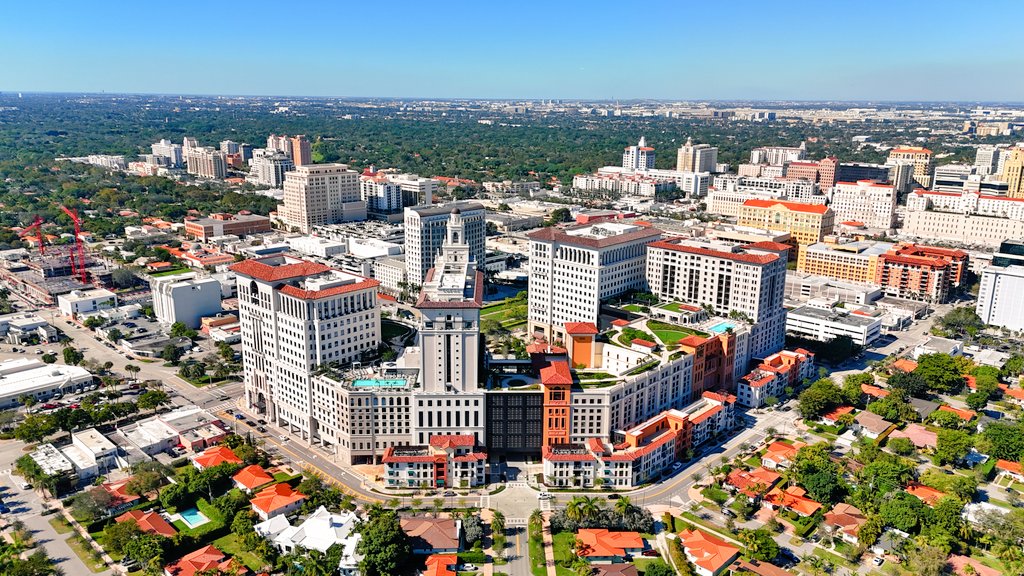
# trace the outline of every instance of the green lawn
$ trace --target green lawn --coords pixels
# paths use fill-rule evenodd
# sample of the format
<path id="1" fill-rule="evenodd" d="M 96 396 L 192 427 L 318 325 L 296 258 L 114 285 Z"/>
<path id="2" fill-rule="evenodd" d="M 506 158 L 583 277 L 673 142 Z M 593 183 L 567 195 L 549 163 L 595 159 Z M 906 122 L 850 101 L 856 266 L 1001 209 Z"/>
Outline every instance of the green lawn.
<path id="1" fill-rule="evenodd" d="M 575 554 L 573 549 L 576 536 L 573 532 L 560 532 L 553 535 L 553 545 L 554 557 L 556 565 L 556 573 L 560 576 L 575 576 L 574 571 L 561 565 L 568 560 L 570 563 Z"/>
<path id="2" fill-rule="evenodd" d="M 187 273 L 191 271 L 191 269 L 184 267 L 180 268 L 172 269 L 155 273 L 151 273 L 150 276 L 155 278 L 164 277 L 182 274 Z"/>
<path id="3" fill-rule="evenodd" d="M 547 576 L 546 563 L 542 540 L 534 541 L 533 537 L 528 539 L 531 570 L 533 576 Z"/>
<path id="4" fill-rule="evenodd" d="M 68 545 L 87 567 L 91 571 L 95 573 L 106 571 L 106 565 L 101 561 L 95 561 L 90 550 L 92 549 L 85 546 L 75 537 L 69 537 L 66 541 Z"/>
<path id="5" fill-rule="evenodd" d="M 211 543 L 223 552 L 239 560 L 247 567 L 254 572 L 258 571 L 268 564 L 257 555 L 243 550 L 236 534 L 233 533 L 215 540 Z"/>
<path id="6" fill-rule="evenodd" d="M 664 305 L 658 306 L 658 308 L 672 312 L 681 312 L 681 303 L 677 302 L 673 302 Z"/>
<path id="7" fill-rule="evenodd" d="M 620 307 L 624 310 L 635 313 L 639 313 L 642 312 L 642 307 L 636 304 L 628 304 Z"/>
<path id="8" fill-rule="evenodd" d="M 52 517 L 48 522 L 54 529 L 58 534 L 66 534 L 72 532 L 72 528 L 68 524 L 66 520 L 61 516 Z"/>

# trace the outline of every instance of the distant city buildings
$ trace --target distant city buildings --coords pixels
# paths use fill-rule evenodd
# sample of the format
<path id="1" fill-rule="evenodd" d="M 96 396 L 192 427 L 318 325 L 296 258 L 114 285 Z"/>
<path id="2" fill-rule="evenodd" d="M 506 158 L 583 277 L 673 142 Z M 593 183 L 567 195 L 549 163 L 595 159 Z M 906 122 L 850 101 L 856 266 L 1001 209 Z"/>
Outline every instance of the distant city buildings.
<path id="1" fill-rule="evenodd" d="M 366 205 L 360 197 L 359 174 L 344 164 L 317 164 L 299 166 L 286 174 L 284 185 L 284 203 L 278 206 L 278 217 L 287 228 L 293 228 L 302 233 L 310 233 L 314 227 L 334 223 L 366 219 Z"/>
<path id="2" fill-rule="evenodd" d="M 226 155 L 220 150 L 210 147 L 191 146 L 184 150 L 183 156 L 187 169 L 187 173 L 200 178 L 213 179 L 225 179 L 227 171 Z"/>
<path id="3" fill-rule="evenodd" d="M 750 159 L 750 164 L 766 164 L 772 166 L 782 166 L 788 163 L 804 161 L 807 157 L 806 152 L 806 144 L 802 142 L 798 147 L 772 146 L 758 147 L 751 150 Z"/>
<path id="4" fill-rule="evenodd" d="M 247 181 L 257 185 L 279 188 L 284 184 L 286 174 L 296 168 L 293 160 L 284 153 L 273 152 L 268 154 L 262 154 L 253 158 L 250 164 L 250 170 Z"/>
<path id="5" fill-rule="evenodd" d="M 854 183 L 841 182 L 835 185 L 829 206 L 835 214 L 835 222 L 857 222 L 867 228 L 888 231 L 894 227 L 897 201 L 897 192 L 893 186 L 872 181 L 859 181 Z"/>
<path id="6" fill-rule="evenodd" d="M 717 172 L 717 164 L 718 148 L 705 144 L 693 144 L 692 139 L 688 138 L 685 144 L 678 149 L 677 154 L 677 163 L 676 170 L 680 172 Z"/>
<path id="7" fill-rule="evenodd" d="M 931 186 L 932 176 L 934 169 L 934 160 L 932 151 L 926 148 L 905 146 L 892 149 L 888 157 L 887 164 L 893 165 L 906 164 L 913 166 L 913 179 L 917 186 L 924 188 L 928 188 Z"/>

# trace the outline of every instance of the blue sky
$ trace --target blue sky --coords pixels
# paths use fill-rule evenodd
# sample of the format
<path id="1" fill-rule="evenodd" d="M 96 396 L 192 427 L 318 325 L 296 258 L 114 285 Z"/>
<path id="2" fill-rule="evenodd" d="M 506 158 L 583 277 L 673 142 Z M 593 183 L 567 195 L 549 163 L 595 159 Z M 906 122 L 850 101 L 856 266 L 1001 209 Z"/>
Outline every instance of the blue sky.
<path id="1" fill-rule="evenodd" d="M 0 90 L 345 96 L 626 99 L 977 100 L 1024 101 L 1024 46 L 1021 41 L 1024 1 L 947 2 L 906 0 L 728 1 L 584 1 L 360 2 L 238 1 L 98 2 L 7 1 L 0 9 Z"/>

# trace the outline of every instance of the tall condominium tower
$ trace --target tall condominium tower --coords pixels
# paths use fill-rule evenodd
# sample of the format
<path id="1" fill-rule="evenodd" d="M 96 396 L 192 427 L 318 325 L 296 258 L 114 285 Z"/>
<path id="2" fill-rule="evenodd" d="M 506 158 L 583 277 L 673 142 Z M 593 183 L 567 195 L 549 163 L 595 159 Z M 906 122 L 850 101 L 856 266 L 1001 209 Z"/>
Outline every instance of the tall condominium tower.
<path id="1" fill-rule="evenodd" d="M 461 220 L 465 228 L 465 236 L 462 241 L 470 246 L 470 251 L 475 262 L 482 263 L 485 259 L 485 242 L 486 226 L 484 218 L 486 212 L 481 204 L 470 202 L 456 202 L 440 205 L 407 207 L 405 211 L 406 262 L 408 282 L 413 285 L 423 285 L 428 270 L 434 266 L 437 255 L 444 241 L 450 213 L 456 208 L 460 210 Z"/>
<path id="2" fill-rule="evenodd" d="M 293 171 L 287 172 L 284 182 L 284 203 L 278 206 L 278 216 L 285 226 L 309 234 L 314 226 L 366 219 L 366 204 L 360 199 L 359 174 L 344 164 L 316 164 L 296 167 Z"/>
<path id="3" fill-rule="evenodd" d="M 717 163 L 718 148 L 705 144 L 693 144 L 692 139 L 688 138 L 685 144 L 678 149 L 677 154 L 677 171 L 686 172 L 715 172 Z"/>
<path id="4" fill-rule="evenodd" d="M 622 159 L 622 167 L 631 170 L 650 170 L 655 168 L 655 153 L 654 148 L 647 146 L 645 138 L 642 136 L 637 145 L 626 147 Z"/>

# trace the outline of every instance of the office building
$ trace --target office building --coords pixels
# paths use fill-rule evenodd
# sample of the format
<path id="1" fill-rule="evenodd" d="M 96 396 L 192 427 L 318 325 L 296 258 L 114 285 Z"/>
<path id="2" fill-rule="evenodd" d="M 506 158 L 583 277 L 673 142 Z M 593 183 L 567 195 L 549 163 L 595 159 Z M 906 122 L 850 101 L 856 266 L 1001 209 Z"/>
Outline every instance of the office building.
<path id="1" fill-rule="evenodd" d="M 80 367 L 61 364 L 47 364 L 35 358 L 16 358 L 0 362 L 0 409 L 12 409 L 20 405 L 19 397 L 30 396 L 38 402 L 45 402 L 55 395 L 81 391 L 83 387 L 92 384 L 93 378 L 89 371 Z"/>
<path id="2" fill-rule="evenodd" d="M 202 241 L 208 241 L 212 238 L 229 235 L 241 237 L 254 234 L 264 234 L 273 231 L 269 217 L 246 213 L 233 214 L 227 213 L 212 213 L 208 217 L 185 220 L 184 232 L 187 237 Z"/>
<path id="3" fill-rule="evenodd" d="M 221 151 L 211 147 L 191 147 L 184 151 L 184 159 L 187 166 L 187 173 L 201 178 L 214 179 L 222 179 L 226 177 L 227 173 L 226 155 Z"/>
<path id="4" fill-rule="evenodd" d="M 682 172 L 707 172 L 709 173 L 717 171 L 717 164 L 718 148 L 705 144 L 693 144 L 692 139 L 688 138 L 685 144 L 678 149 L 677 154 L 677 165 L 676 170 Z"/>
<path id="5" fill-rule="evenodd" d="M 645 272 L 646 246 L 662 237 L 659 230 L 631 224 L 602 222 L 595 224 L 566 228 L 549 227 L 527 234 L 530 241 L 530 270 L 528 295 L 530 332 L 543 334 L 552 341 L 565 338 L 563 327 L 566 322 L 586 322 L 597 323 L 601 302 L 628 290 L 641 289 L 646 285 Z"/>
<path id="6" fill-rule="evenodd" d="M 168 325 L 180 322 L 193 329 L 199 328 L 203 317 L 214 316 L 222 311 L 221 303 L 222 297 L 220 283 L 212 277 L 198 278 L 194 274 L 154 278 L 150 282 L 155 316 L 159 322 Z"/>
<path id="7" fill-rule="evenodd" d="M 315 226 L 366 219 L 366 204 L 360 199 L 359 174 L 344 164 L 318 164 L 314 165 L 297 166 L 293 171 L 287 172 L 284 183 L 284 203 L 278 206 L 278 217 L 286 227 L 293 228 L 302 233 L 310 233 Z"/>
<path id="8" fill-rule="evenodd" d="M 1021 296 L 1024 292 L 1024 242 L 1017 240 L 1007 240 L 1002 243 L 993 258 L 992 265 L 983 270 L 976 308 L 976 312 L 985 324 L 1016 331 L 1024 331 L 1024 300 Z"/>
<path id="9" fill-rule="evenodd" d="M 243 354 L 244 405 L 247 409 L 301 437 L 308 442 L 331 446 L 337 446 L 338 432 L 336 427 L 320 425 L 339 417 L 336 391 L 322 386 L 313 387 L 313 373 L 320 367 L 332 365 L 345 366 L 358 361 L 367 353 L 375 351 L 380 341 L 380 311 L 377 299 L 377 282 L 333 269 L 324 265 L 284 256 L 245 260 L 230 267 L 236 275 Z"/>
<path id="10" fill-rule="evenodd" d="M 235 142 L 231 140 L 225 140 L 220 143 L 219 147 L 220 151 L 227 155 L 238 154 L 240 150 L 239 143 Z"/>
<path id="11" fill-rule="evenodd" d="M 388 177 L 391 182 L 397 184 L 401 188 L 403 195 L 403 206 L 409 206 L 422 205 L 431 206 L 433 203 L 433 198 L 438 192 L 439 181 L 431 178 L 423 178 L 415 174 L 389 174 Z"/>
<path id="12" fill-rule="evenodd" d="M 774 251 L 709 242 L 677 239 L 655 242 L 647 248 L 646 277 L 649 290 L 661 299 L 703 308 L 708 307 L 721 316 L 741 315 L 751 326 L 749 356 L 761 357 L 780 350 L 784 343 L 785 311 L 783 305 L 787 259 Z"/>
<path id="13" fill-rule="evenodd" d="M 1007 197 L 1013 198 L 1024 199 L 1024 148 L 1020 147 L 1015 147 L 1004 152 L 1005 158 L 1000 158 L 1002 166 L 1000 179 L 1008 183 Z"/>
<path id="14" fill-rule="evenodd" d="M 671 192 L 676 189 L 675 179 L 651 175 L 645 172 L 628 171 L 613 173 L 581 174 L 573 177 L 573 188 L 580 191 L 613 193 L 625 196 L 639 196 L 652 198 L 661 193 Z"/>
<path id="15" fill-rule="evenodd" d="M 917 186 L 924 188 L 930 188 L 934 169 L 934 163 L 933 154 L 931 150 L 921 147 L 899 147 L 891 150 L 886 164 L 892 165 L 907 164 L 913 166 L 913 179 Z"/>
<path id="16" fill-rule="evenodd" d="M 782 166 L 788 163 L 802 161 L 806 159 L 806 144 L 802 141 L 799 147 L 772 146 L 755 148 L 751 150 L 750 159 L 750 164 L 766 164 L 772 166 Z"/>
<path id="17" fill-rule="evenodd" d="M 818 184 L 821 190 L 828 190 L 835 185 L 837 175 L 838 161 L 835 156 L 825 158 L 817 162 L 809 161 L 796 161 L 790 162 L 785 165 L 784 176 L 788 178 L 808 180 Z"/>
<path id="18" fill-rule="evenodd" d="M 267 138 L 266 150 L 270 153 L 276 152 L 284 154 L 290 158 L 293 158 L 292 139 L 285 135 L 278 135 L 272 134 Z"/>
<path id="19" fill-rule="evenodd" d="M 1024 238 L 1024 221 L 1014 218 L 955 213 L 930 210 L 908 210 L 904 217 L 903 227 L 899 230 L 901 237 L 918 239 L 926 241 L 938 241 L 954 243 L 962 245 L 995 248 L 1006 238 Z"/>
<path id="20" fill-rule="evenodd" d="M 152 156 L 162 157 L 167 159 L 166 164 L 169 168 L 181 168 L 183 164 L 183 154 L 181 145 L 173 143 L 169 140 L 161 138 L 160 142 L 151 145 Z"/>
<path id="21" fill-rule="evenodd" d="M 384 483 L 391 488 L 468 488 L 487 484 L 487 452 L 477 447 L 477 438 L 471 434 L 431 435 L 428 445 L 412 446 L 392 446 L 387 448 L 382 459 L 384 467 Z"/>
<path id="22" fill-rule="evenodd" d="M 622 159 L 622 168 L 629 170 L 639 171 L 655 169 L 655 153 L 654 148 L 647 146 L 645 138 L 642 137 L 637 145 L 626 147 Z"/>
<path id="23" fill-rule="evenodd" d="M 97 288 L 98 289 L 73 290 L 65 294 L 61 294 L 57 298 L 58 307 L 62 315 L 77 319 L 79 315 L 117 307 L 117 297 L 115 293 L 109 290 Z"/>
<path id="24" fill-rule="evenodd" d="M 786 331 L 793 335 L 823 342 L 828 342 L 839 336 L 848 336 L 857 346 L 867 346 L 881 336 L 881 318 L 877 316 L 863 315 L 856 312 L 852 313 L 843 309 L 826 309 L 810 306 L 803 306 L 786 313 Z"/>
<path id="25" fill-rule="evenodd" d="M 1005 152 L 1004 148 L 998 146 L 982 145 L 977 148 L 974 166 L 978 169 L 978 174 L 985 175 L 997 175 L 1001 172 L 1000 167 L 1004 164 L 1000 161 L 1001 154 Z"/>
<path id="26" fill-rule="evenodd" d="M 895 215 L 897 200 L 897 193 L 893 186 L 870 181 L 859 181 L 854 183 L 846 182 L 841 182 L 835 185 L 829 206 L 835 214 L 835 222 L 858 222 L 867 228 L 888 231 L 895 225 Z"/>
<path id="27" fill-rule="evenodd" d="M 819 242 L 834 231 L 835 213 L 829 208 L 823 205 L 771 200 L 751 199 L 744 202 L 741 208 L 737 223 L 742 226 L 749 226 L 790 233 L 794 244 L 801 245 Z"/>
<path id="28" fill-rule="evenodd" d="M 409 207 L 405 208 L 405 243 L 407 278 L 408 282 L 416 286 L 422 286 L 428 270 L 434 266 L 435 260 L 447 235 L 446 229 L 452 209 L 459 209 L 465 228 L 466 236 L 464 240 L 470 247 L 471 256 L 475 262 L 483 262 L 485 258 L 485 239 L 486 235 L 485 210 L 482 205 L 474 202 L 456 202 L 445 204 Z"/>
<path id="29" fill-rule="evenodd" d="M 364 175 L 360 177 L 360 192 L 362 200 L 366 203 L 368 216 L 373 217 L 385 217 L 389 215 L 402 214 L 404 205 L 402 188 L 398 183 L 392 182 L 385 174 L 377 173 L 373 175 Z"/>
<path id="30" fill-rule="evenodd" d="M 290 139 L 291 143 L 291 158 L 295 166 L 300 166 L 312 164 L 311 145 L 308 139 L 303 135 L 299 135 Z"/>
<path id="31" fill-rule="evenodd" d="M 254 158 L 250 165 L 250 172 L 246 179 L 249 183 L 277 188 L 283 185 L 287 173 L 295 169 L 295 165 L 290 157 L 282 153 L 276 152 L 268 154 L 262 154 Z"/>

